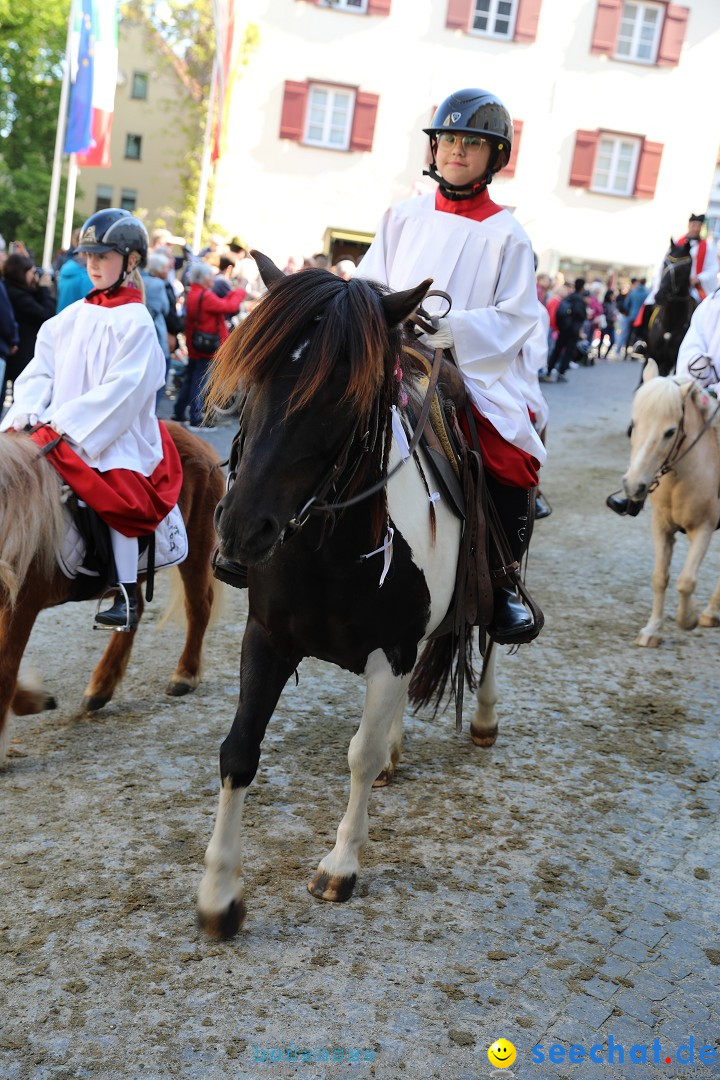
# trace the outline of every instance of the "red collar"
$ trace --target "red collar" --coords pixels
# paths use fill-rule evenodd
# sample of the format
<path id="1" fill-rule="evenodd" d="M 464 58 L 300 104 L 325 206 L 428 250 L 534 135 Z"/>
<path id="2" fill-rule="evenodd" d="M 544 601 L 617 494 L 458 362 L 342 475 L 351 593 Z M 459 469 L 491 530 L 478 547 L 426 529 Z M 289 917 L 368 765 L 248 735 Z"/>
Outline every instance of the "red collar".
<path id="1" fill-rule="evenodd" d="M 92 292 L 85 297 L 85 302 L 98 306 L 109 307 L 115 307 L 130 303 L 143 303 L 141 292 L 137 288 L 129 286 L 121 286 L 109 294 L 105 292 Z"/>
<path id="2" fill-rule="evenodd" d="M 436 210 L 463 216 L 479 222 L 500 212 L 503 208 L 492 201 L 489 196 L 487 189 L 468 199 L 458 200 L 450 200 L 444 197 L 438 187 L 435 196 L 435 206 Z"/>

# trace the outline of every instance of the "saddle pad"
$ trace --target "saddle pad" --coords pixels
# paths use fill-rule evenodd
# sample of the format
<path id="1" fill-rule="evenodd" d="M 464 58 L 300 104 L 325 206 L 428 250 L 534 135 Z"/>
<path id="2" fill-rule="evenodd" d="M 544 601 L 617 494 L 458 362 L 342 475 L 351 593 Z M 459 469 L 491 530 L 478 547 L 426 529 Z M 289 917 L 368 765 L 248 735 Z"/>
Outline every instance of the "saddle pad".
<path id="1" fill-rule="evenodd" d="M 187 558 L 188 546 L 186 529 L 177 504 L 162 521 L 155 532 L 155 569 L 160 570 L 179 564 Z M 88 573 L 82 569 L 86 546 L 69 509 L 64 505 L 65 536 L 62 550 L 57 552 L 57 562 L 63 574 L 68 578 L 73 580 L 81 573 Z M 139 556 L 138 573 L 144 573 L 147 568 L 147 549 Z"/>

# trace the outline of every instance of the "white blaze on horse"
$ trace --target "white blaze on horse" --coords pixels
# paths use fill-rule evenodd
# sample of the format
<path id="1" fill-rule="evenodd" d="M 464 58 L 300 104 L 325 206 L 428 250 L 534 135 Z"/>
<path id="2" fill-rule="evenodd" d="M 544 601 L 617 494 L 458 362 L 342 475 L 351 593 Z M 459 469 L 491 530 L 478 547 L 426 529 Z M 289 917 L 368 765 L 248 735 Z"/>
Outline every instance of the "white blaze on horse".
<path id="1" fill-rule="evenodd" d="M 339 902 L 350 898 L 360 866 L 360 853 L 368 838 L 368 796 L 379 774 L 391 775 L 400 754 L 403 714 L 421 646 L 445 617 L 453 596 L 461 533 L 460 520 L 435 488 L 426 457 L 420 453 L 422 473 L 411 459 L 385 488 L 381 477 L 400 457 L 391 433 L 402 339 L 401 324 L 417 309 L 431 282 L 394 295 L 358 277 L 346 282 L 318 268 L 286 277 L 268 260 L 254 253 L 270 291 L 218 352 L 210 384 L 210 402 L 222 404 L 241 384 L 246 395 L 240 423 L 235 479 L 215 514 L 222 556 L 248 567 L 249 613 L 242 645 L 239 706 L 220 753 L 221 793 L 215 828 L 206 853 L 206 871 L 199 890 L 199 920 L 209 934 L 223 938 L 236 932 L 244 916 L 242 826 L 244 801 L 259 764 L 261 743 L 283 687 L 305 656 L 314 656 L 366 677 L 364 714 L 349 747 L 350 799 L 332 851 L 323 858 L 308 888 L 318 898 Z M 471 728 L 476 741 L 490 746 L 497 732 L 493 662 L 488 663 Z M 376 493 L 350 506 L 346 502 L 379 482 Z M 441 663 L 432 672 L 442 678 Z"/>
<path id="2" fill-rule="evenodd" d="M 679 530 L 687 532 L 689 547 L 684 566 L 677 580 L 678 599 L 677 624 L 685 630 L 698 626 L 715 627 L 720 626 L 720 582 L 716 588 L 707 607 L 698 618 L 694 598 L 699 569 L 713 534 L 720 522 L 720 416 L 718 402 L 692 379 L 676 376 L 660 377 L 655 361 L 648 360 L 642 382 L 633 399 L 630 465 L 622 480 L 625 493 L 630 500 L 641 502 L 649 495 L 653 510 L 652 528 L 655 551 L 655 566 L 652 579 L 654 601 L 650 619 L 635 641 L 638 645 L 656 647 L 662 642 L 663 610 L 675 537 Z"/>

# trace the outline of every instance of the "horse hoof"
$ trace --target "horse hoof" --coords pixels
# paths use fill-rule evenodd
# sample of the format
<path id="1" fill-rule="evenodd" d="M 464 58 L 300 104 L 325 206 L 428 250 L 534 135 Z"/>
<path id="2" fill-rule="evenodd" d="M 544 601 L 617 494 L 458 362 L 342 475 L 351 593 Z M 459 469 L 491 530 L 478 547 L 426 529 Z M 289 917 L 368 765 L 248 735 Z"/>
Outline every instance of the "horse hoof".
<path id="1" fill-rule="evenodd" d="M 82 705 L 84 710 L 87 712 L 93 712 L 98 711 L 106 705 L 111 698 L 98 695 L 86 695 L 83 699 Z"/>
<path id="2" fill-rule="evenodd" d="M 720 617 L 704 613 L 699 617 L 698 625 L 703 628 L 717 628 L 720 624 Z"/>
<path id="3" fill-rule="evenodd" d="M 481 731 L 471 724 L 470 731 L 470 736 L 473 743 L 477 746 L 485 748 L 491 747 L 496 741 L 498 733 L 498 727 L 496 724 L 494 728 Z"/>
<path id="4" fill-rule="evenodd" d="M 662 641 L 662 638 L 658 636 L 643 634 L 645 633 L 640 633 L 635 643 L 637 645 L 643 647 L 658 648 Z"/>
<path id="5" fill-rule="evenodd" d="M 167 685 L 165 693 L 170 696 L 181 697 L 193 692 L 195 688 L 195 686 L 187 682 L 179 681 L 172 681 Z"/>
<path id="6" fill-rule="evenodd" d="M 53 695 L 47 695 L 44 702 L 43 709 L 45 711 L 50 711 L 58 709 L 57 701 Z"/>
<path id="7" fill-rule="evenodd" d="M 389 785 L 395 777 L 395 765 L 390 765 L 381 771 L 373 782 L 372 787 L 375 788 L 381 788 Z"/>
<path id="8" fill-rule="evenodd" d="M 309 892 L 317 898 L 331 902 L 345 902 L 351 898 L 357 876 L 354 874 L 347 878 L 336 876 L 332 876 L 325 871 L 318 870 L 307 886 Z"/>
<path id="9" fill-rule="evenodd" d="M 199 927 L 206 935 L 214 940 L 228 940 L 237 934 L 245 919 L 247 911 L 244 900 L 240 899 L 232 902 L 224 912 L 215 914 L 208 914 L 198 910 L 197 918 Z"/>

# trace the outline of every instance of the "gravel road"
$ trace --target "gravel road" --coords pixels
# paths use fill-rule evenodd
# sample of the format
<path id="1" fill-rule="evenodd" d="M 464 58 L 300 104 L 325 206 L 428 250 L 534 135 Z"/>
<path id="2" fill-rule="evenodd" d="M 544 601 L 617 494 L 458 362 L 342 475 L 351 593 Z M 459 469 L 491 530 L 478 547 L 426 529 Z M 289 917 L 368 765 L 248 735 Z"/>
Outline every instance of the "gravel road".
<path id="1" fill-rule="evenodd" d="M 93 717 L 79 711 L 82 692 L 104 642 L 92 630 L 92 604 L 42 613 L 27 654 L 60 704 L 56 712 L 16 720 L 8 765 L 0 777 L 0 1078 L 249 1078 L 276 1077 L 476 1080 L 494 1075 L 486 1050 L 498 1037 L 512 1041 L 518 1054 L 506 1077 L 635 1076 L 629 1048 L 660 1043 L 660 1063 L 642 1066 L 642 1077 L 710 1077 L 719 1068 L 698 1055 L 704 1044 L 718 1049 L 720 755 L 717 662 L 720 630 L 683 632 L 671 621 L 660 649 L 643 651 L 632 644 L 650 609 L 650 510 L 634 520 L 615 518 L 603 503 L 618 485 L 630 451 L 625 429 L 638 367 L 617 362 L 571 372 L 567 385 L 550 385 L 550 456 L 541 485 L 555 512 L 536 527 L 528 578 L 548 620 L 539 641 L 500 659 L 500 737 L 484 751 L 454 732 L 453 715 L 409 717 L 403 760 L 394 785 L 371 794 L 371 835 L 355 896 L 347 905 L 324 905 L 307 894 L 305 883 L 332 842 L 348 793 L 347 747 L 362 712 L 362 683 L 316 661 L 302 664 L 299 686 L 288 685 L 268 731 L 259 773 L 246 805 L 247 923 L 232 943 L 209 943 L 195 927 L 194 899 L 217 802 L 217 752 L 234 713 L 245 598 L 230 594 L 224 616 L 208 636 L 204 681 L 188 699 L 167 699 L 162 690 L 181 650 L 181 628 L 156 628 L 169 587 L 163 577 L 142 625 L 126 678 L 113 702 Z M 568 1063 L 568 1047 L 607 1046 L 610 1037 L 626 1051 L 622 1069 Z M 704 603 L 720 571 L 719 542 L 707 556 L 698 591 Z M 694 1062 L 681 1068 L 675 1053 L 693 1037 Z M 211 437 L 222 450 L 230 434 L 223 428 Z"/>

